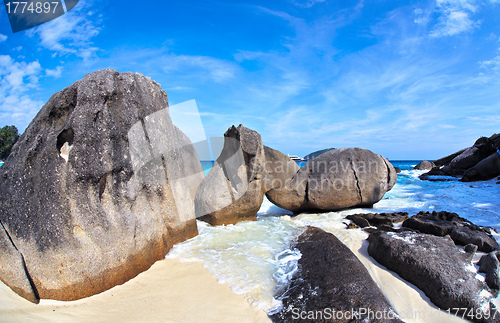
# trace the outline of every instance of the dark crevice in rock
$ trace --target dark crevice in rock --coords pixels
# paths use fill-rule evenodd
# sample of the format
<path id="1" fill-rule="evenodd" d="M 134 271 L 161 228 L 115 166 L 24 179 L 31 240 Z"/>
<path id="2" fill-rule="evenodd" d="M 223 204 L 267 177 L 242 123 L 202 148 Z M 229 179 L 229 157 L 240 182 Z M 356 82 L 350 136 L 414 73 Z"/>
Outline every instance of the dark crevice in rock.
<path id="1" fill-rule="evenodd" d="M 60 151 L 63 146 L 67 141 L 69 145 L 72 145 L 74 140 L 74 133 L 72 128 L 69 128 L 64 130 L 58 135 L 57 140 L 56 147 L 57 145 L 57 150 Z"/>
<path id="2" fill-rule="evenodd" d="M 6 234 L 10 242 L 15 249 L 19 254 L 22 260 L 23 269 L 24 269 L 26 277 L 28 280 L 32 290 L 37 300 L 41 299 L 40 298 L 38 291 L 30 274 L 26 265 L 25 259 L 24 256 L 17 247 L 12 239 L 10 234 L 1 221 L 0 220 L 0 224 L 2 228 Z"/>
<path id="3" fill-rule="evenodd" d="M 151 157 L 155 156 L 152 148 L 150 139 L 148 133 L 145 123 L 144 119 L 142 117 L 140 120 L 145 137 L 146 140 L 148 144 L 148 146 L 150 153 Z"/>
<path id="4" fill-rule="evenodd" d="M 99 199 L 102 199 L 102 196 L 106 187 L 107 178 L 108 174 L 105 174 L 99 181 L 98 185 L 99 193 Z"/>
<path id="5" fill-rule="evenodd" d="M 353 160 L 350 161 L 351 167 L 351 168 L 353 172 L 355 179 L 357 191 L 360 199 L 360 204 L 364 203 L 363 202 L 363 199 L 361 189 L 359 184 L 359 180 L 356 172 L 354 166 Z"/>
<path id="6" fill-rule="evenodd" d="M 307 180 L 306 183 L 305 189 L 305 193 L 304 200 L 306 204 L 309 202 L 309 180 Z"/>

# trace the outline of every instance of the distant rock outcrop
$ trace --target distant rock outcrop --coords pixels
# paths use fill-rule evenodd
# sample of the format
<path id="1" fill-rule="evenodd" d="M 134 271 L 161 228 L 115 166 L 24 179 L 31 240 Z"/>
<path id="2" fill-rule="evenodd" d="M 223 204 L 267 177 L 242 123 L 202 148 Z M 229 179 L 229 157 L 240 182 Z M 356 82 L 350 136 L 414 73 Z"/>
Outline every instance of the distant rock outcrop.
<path id="1" fill-rule="evenodd" d="M 273 322 L 401 322 L 397 313 L 393 310 L 365 267 L 353 253 L 339 240 L 334 235 L 314 227 L 308 227 L 306 231 L 301 235 L 295 247 L 300 251 L 299 269 L 291 280 L 290 285 L 285 293 L 277 296 L 283 300 L 283 308 L 278 312 L 270 316 Z M 374 313 L 380 313 L 375 317 Z"/>
<path id="2" fill-rule="evenodd" d="M 194 193 L 204 174 L 196 152 L 188 137 L 175 126 L 170 119 L 166 94 L 157 83 L 140 74 L 120 73 L 113 70 L 101 70 L 87 76 L 52 96 L 13 147 L 10 157 L 0 170 L 0 279 L 20 295 L 34 302 L 40 299 L 73 300 L 93 295 L 125 282 L 148 268 L 156 261 L 162 259 L 174 243 L 188 239 L 198 234 L 193 207 Z"/>
<path id="3" fill-rule="evenodd" d="M 427 161 L 422 161 L 414 167 L 414 169 L 419 170 L 430 170 L 434 167 L 435 167 L 434 163 Z"/>
<path id="4" fill-rule="evenodd" d="M 261 136 L 255 131 L 240 125 L 237 128 L 233 126 L 226 131 L 223 151 L 199 187 L 195 198 L 195 213 L 198 218 L 213 225 L 233 224 L 245 220 L 255 220 L 263 200 L 264 193 L 271 189 L 279 187 L 288 183 L 298 170 L 298 165 L 287 156 L 262 144 Z"/>
<path id="5" fill-rule="evenodd" d="M 304 157 L 305 160 L 311 160 L 323 154 L 324 153 L 329 152 L 327 151 L 335 150 L 335 148 L 326 148 L 328 149 L 324 149 L 310 153 L 305 156 Z"/>
<path id="6" fill-rule="evenodd" d="M 370 207 L 375 203 L 381 200 L 385 193 L 395 185 L 397 178 L 396 170 L 387 159 L 368 150 L 357 148 L 344 148 L 329 151 L 310 161 L 302 167 L 288 184 L 280 188 L 270 190 L 266 195 L 269 200 L 278 206 L 296 213 L 304 211 L 333 211 L 358 206 Z"/>
<path id="7" fill-rule="evenodd" d="M 472 147 L 467 148 L 446 157 L 434 161 L 435 166 L 427 173 L 420 176 L 421 180 L 432 180 L 432 176 L 462 176 L 462 181 L 470 182 L 471 181 L 490 180 L 500 175 L 500 135 L 496 134 L 489 138 L 483 137 L 479 138 Z"/>
<path id="8" fill-rule="evenodd" d="M 475 313 L 465 317 L 475 322 L 500 322 L 500 315 L 491 301 L 493 297 L 482 294 L 489 289 L 485 283 L 475 278 L 476 273 L 471 261 L 476 249 L 468 247 L 464 249 L 455 246 L 454 242 L 447 236 L 441 237 L 408 231 L 403 232 L 379 232 L 371 234 L 368 239 L 369 243 L 368 252 L 374 259 L 423 291 L 435 305 L 446 311 L 455 308 L 459 308 L 466 313 Z"/>

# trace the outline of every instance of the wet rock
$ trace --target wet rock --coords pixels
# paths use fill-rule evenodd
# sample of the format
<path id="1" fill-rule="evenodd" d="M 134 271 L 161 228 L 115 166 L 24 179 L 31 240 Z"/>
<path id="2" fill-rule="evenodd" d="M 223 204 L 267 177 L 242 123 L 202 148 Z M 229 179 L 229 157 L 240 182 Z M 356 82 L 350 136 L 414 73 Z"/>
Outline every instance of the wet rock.
<path id="1" fill-rule="evenodd" d="M 140 74 L 120 73 L 113 70 L 103 70 L 88 75 L 50 98 L 14 146 L 10 157 L 0 169 L 0 245 L 0 278 L 17 293 L 33 302 L 40 298 L 63 300 L 73 300 L 94 295 L 124 282 L 150 267 L 156 261 L 162 259 L 174 243 L 197 235 L 196 221 L 191 207 L 197 186 L 203 177 L 203 170 L 191 142 L 170 120 L 166 94 L 157 83 Z"/>
<path id="2" fill-rule="evenodd" d="M 397 179 L 397 175 L 392 165 L 383 157 L 368 150 L 357 148 L 344 148 L 326 152 L 312 160 L 302 167 L 288 184 L 278 189 L 272 189 L 266 195 L 270 201 L 280 207 L 296 213 L 306 211 L 316 211 L 323 212 L 343 209 L 353 207 L 370 207 L 375 203 L 381 200 L 385 193 L 393 187 Z"/>
<path id="3" fill-rule="evenodd" d="M 283 307 L 280 311 L 270 316 L 273 322 L 291 322 L 295 321 L 306 322 L 350 322 L 354 321 L 365 322 L 402 322 L 387 301 L 364 266 L 352 252 L 340 241 L 333 235 L 317 228 L 309 227 L 299 238 L 296 248 L 301 252 L 302 256 L 299 262 L 299 270 L 294 276 L 287 291 L 282 295 Z M 380 320 L 368 318 L 365 314 L 352 317 L 352 312 L 362 308 L 373 312 L 385 313 L 385 318 Z M 314 315 L 318 311 L 322 312 L 322 316 Z M 336 312 L 339 316 L 330 316 Z"/>
<path id="4" fill-rule="evenodd" d="M 480 260 L 477 264 L 479 268 L 479 272 L 486 274 L 485 281 L 490 288 L 494 290 L 500 290 L 500 279 L 499 266 L 500 266 L 498 258 L 498 252 L 492 252 L 488 254 L 483 256 L 482 256 Z"/>
<path id="5" fill-rule="evenodd" d="M 480 227 L 463 218 L 459 217 L 456 213 L 452 213 L 444 211 L 438 212 L 420 212 L 403 222 L 403 227 L 409 228 L 424 233 L 440 236 L 450 235 L 455 243 L 461 245 L 473 244 L 477 246 L 480 251 L 489 252 L 500 249 L 498 244 L 490 232 L 491 228 L 486 228 Z"/>
<path id="6" fill-rule="evenodd" d="M 480 294 L 488 288 L 485 283 L 475 278 L 476 273 L 470 259 L 470 254 L 455 246 L 454 242 L 448 237 L 439 237 L 427 234 L 406 231 L 397 233 L 389 232 L 379 232 L 370 235 L 368 239 L 369 243 L 368 252 L 374 259 L 423 291 L 435 305 L 444 310 L 455 308 L 466 308 L 474 313 L 491 310 L 492 314 L 490 319 L 475 317 L 474 322 L 500 322 L 500 313 L 496 313 L 496 319 L 492 319 L 496 309 L 491 301 L 491 297 L 485 297 Z"/>
<path id="7" fill-rule="evenodd" d="M 434 163 L 427 161 L 422 161 L 414 167 L 414 169 L 419 170 L 430 170 L 435 167 Z"/>
<path id="8" fill-rule="evenodd" d="M 397 174 L 401 173 L 401 168 L 399 167 L 394 167 L 395 170 Z"/>
<path id="9" fill-rule="evenodd" d="M 372 226 L 376 227 L 384 225 L 391 226 L 395 223 L 403 222 L 408 219 L 408 212 L 396 212 L 394 213 L 372 213 L 358 214 L 348 215 L 346 218 L 357 224 L 358 226 L 363 228 L 365 227 Z"/>

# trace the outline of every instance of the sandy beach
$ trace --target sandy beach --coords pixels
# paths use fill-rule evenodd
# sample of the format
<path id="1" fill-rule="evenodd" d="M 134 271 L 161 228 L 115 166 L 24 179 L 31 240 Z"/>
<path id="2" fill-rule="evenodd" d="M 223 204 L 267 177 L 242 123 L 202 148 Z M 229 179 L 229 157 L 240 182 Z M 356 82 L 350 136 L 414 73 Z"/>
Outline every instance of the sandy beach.
<path id="1" fill-rule="evenodd" d="M 209 274 L 200 262 L 181 262 L 176 259 L 169 258 L 155 263 L 150 269 L 124 284 L 88 298 L 70 302 L 65 302 L 49 300 L 41 300 L 40 304 L 36 305 L 20 297 L 4 284 L 0 282 L 0 322 L 27 322 L 31 321 L 42 322 L 108 322 L 112 321 L 131 322 L 136 321 L 163 322 L 271 322 L 264 311 L 255 309 L 240 295 L 233 293 L 227 285 L 219 284 L 215 278 Z"/>

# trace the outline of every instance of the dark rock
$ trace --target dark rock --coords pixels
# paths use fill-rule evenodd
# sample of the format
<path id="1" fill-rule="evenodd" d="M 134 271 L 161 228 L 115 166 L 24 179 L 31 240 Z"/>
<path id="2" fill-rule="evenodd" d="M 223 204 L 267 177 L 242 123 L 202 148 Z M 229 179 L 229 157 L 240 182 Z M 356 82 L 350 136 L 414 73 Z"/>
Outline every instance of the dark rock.
<path id="1" fill-rule="evenodd" d="M 490 138 L 483 137 L 478 139 L 472 147 L 467 148 L 449 156 L 434 161 L 436 167 L 424 175 L 435 175 L 462 176 L 469 170 L 486 158 L 492 155 L 497 149 L 498 143 L 498 139 L 495 135 Z M 483 177 L 489 177 L 488 180 L 497 175 L 492 175 L 495 171 L 490 169 L 491 166 L 495 166 L 497 171 L 499 169 L 496 166 L 490 162 L 477 169 L 472 170 L 464 180 L 469 181 L 476 180 L 477 177 L 479 181 Z M 422 179 L 429 179 L 425 177 Z"/>
<path id="2" fill-rule="evenodd" d="M 500 287 L 500 277 L 499 268 L 500 264 L 498 258 L 498 252 L 492 252 L 488 254 L 483 256 L 482 256 L 480 260 L 477 264 L 479 268 L 479 272 L 486 274 L 485 281 L 490 288 L 497 291 Z"/>
<path id="3" fill-rule="evenodd" d="M 297 172 L 300 167 L 287 156 L 262 144 L 261 136 L 255 131 L 240 125 L 237 128 L 233 126 L 227 130 L 224 136 L 224 147 L 220 155 L 198 189 L 195 201 L 195 213 L 198 218 L 213 225 L 235 224 L 240 221 L 249 220 L 255 220 L 263 200 L 264 193 L 271 189 L 287 184 Z"/>
<path id="4" fill-rule="evenodd" d="M 358 214 L 348 215 L 346 218 L 350 220 L 359 226 L 363 228 L 369 226 L 373 226 L 377 227 L 382 225 L 391 226 L 395 223 L 402 222 L 408 219 L 408 212 L 396 212 L 394 213 L 374 213 Z"/>
<path id="5" fill-rule="evenodd" d="M 408 231 L 399 233 L 387 232 L 382 232 L 371 234 L 368 239 L 369 243 L 368 252 L 374 259 L 423 291 L 435 305 L 444 310 L 455 308 L 466 308 L 474 313 L 490 310 L 495 313 L 496 309 L 491 301 L 491 297 L 487 298 L 479 295 L 488 287 L 475 277 L 476 274 L 470 261 L 470 255 L 455 246 L 454 242 L 448 237 L 440 237 Z M 474 322 L 500 322 L 500 313 L 496 313 L 496 319 L 492 319 L 493 315 L 488 319 L 475 317 Z"/>
<path id="6" fill-rule="evenodd" d="M 385 158 L 370 151 L 358 148 L 345 148 L 329 151 L 310 161 L 300 169 L 290 182 L 282 188 L 270 190 L 266 195 L 269 200 L 278 206 L 296 213 L 304 211 L 318 211 L 323 212 L 343 209 L 357 206 L 362 207 L 370 207 L 375 203 L 381 200 L 385 193 L 393 187 L 397 180 L 397 176 L 393 166 Z"/>
<path id="7" fill-rule="evenodd" d="M 489 252 L 500 249 L 500 248 L 497 242 L 491 234 L 477 228 L 472 228 L 468 226 L 464 226 L 455 228 L 451 231 L 450 236 L 456 244 L 461 245 L 473 244 L 477 246 L 479 251 L 485 252 Z"/>
<path id="8" fill-rule="evenodd" d="M 38 298 L 72 300 L 94 295 L 126 281 L 147 269 L 156 261 L 162 259 L 174 243 L 188 239 L 198 234 L 193 208 L 184 208 L 184 204 L 192 205 L 196 187 L 203 177 L 203 170 L 191 142 L 169 119 L 167 95 L 158 84 L 140 74 L 120 73 L 113 70 L 103 70 L 88 75 L 79 81 L 52 96 L 30 124 L 13 148 L 10 157 L 0 169 L 0 254 L 0 278 L 17 293 L 33 302 Z"/>
<path id="9" fill-rule="evenodd" d="M 443 172 L 449 175 L 463 175 L 465 171 L 479 163 L 482 160 L 494 153 L 496 149 L 493 143 L 490 139 L 484 137 L 477 140 L 475 144 L 456 157 L 446 165 L 442 169 Z"/>
<path id="10" fill-rule="evenodd" d="M 449 235 L 453 229 L 457 226 L 457 223 L 467 221 L 464 219 L 459 217 L 456 213 L 452 213 L 444 211 L 440 212 L 424 212 L 422 211 L 403 222 L 403 227 L 412 228 L 410 229 L 416 230 L 422 233 L 426 233 L 438 236 L 442 236 Z"/>
<path id="11" fill-rule="evenodd" d="M 438 168 L 447 164 L 456 157 L 463 153 L 466 149 L 463 149 L 455 153 L 434 161 L 433 162 L 436 166 Z"/>
<path id="12" fill-rule="evenodd" d="M 500 175 L 500 153 L 494 153 L 481 161 L 473 167 L 467 170 L 462 177 L 462 181 L 466 182 L 479 181 L 490 180 Z"/>
<path id="13" fill-rule="evenodd" d="M 478 250 L 485 252 L 489 252 L 500 249 L 499 245 L 489 231 L 491 229 L 480 227 L 463 218 L 459 217 L 456 213 L 452 213 L 444 211 L 438 212 L 420 212 L 407 220 L 403 222 L 403 226 L 424 233 L 440 236 L 450 235 L 456 244 L 462 245 L 473 244 L 478 246 Z"/>
<path id="14" fill-rule="evenodd" d="M 427 161 L 422 161 L 414 167 L 414 169 L 419 170 L 430 170 L 434 168 L 435 167 L 434 163 Z"/>
<path id="15" fill-rule="evenodd" d="M 282 295 L 283 307 L 280 311 L 270 316 L 273 322 L 292 322 L 296 320 L 302 322 L 401 322 L 363 265 L 353 253 L 340 241 L 333 235 L 317 228 L 309 227 L 299 238 L 296 248 L 301 252 L 302 256 L 299 262 L 299 271 L 294 276 L 287 291 Z M 327 309 L 344 314 L 362 308 L 373 312 L 386 313 L 387 319 L 377 320 L 368 318 L 366 314 L 347 319 L 334 319 L 337 317 L 313 316 L 316 310 L 327 314 L 332 312 L 323 312 Z M 302 317 L 298 316 L 302 313 Z"/>
<path id="16" fill-rule="evenodd" d="M 401 168 L 399 167 L 394 167 L 395 170 L 397 174 L 401 173 Z"/>

